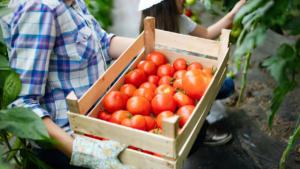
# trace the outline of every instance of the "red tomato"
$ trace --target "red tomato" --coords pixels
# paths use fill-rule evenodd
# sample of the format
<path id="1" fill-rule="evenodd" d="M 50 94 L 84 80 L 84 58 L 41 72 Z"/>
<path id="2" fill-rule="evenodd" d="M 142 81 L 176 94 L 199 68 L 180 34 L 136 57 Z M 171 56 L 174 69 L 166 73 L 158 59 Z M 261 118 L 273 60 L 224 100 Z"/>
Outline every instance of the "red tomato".
<path id="1" fill-rule="evenodd" d="M 124 119 L 121 124 L 121 125 L 136 129 L 146 131 L 147 127 L 147 123 L 145 119 L 142 115 L 134 115 L 132 118 L 128 119 Z"/>
<path id="2" fill-rule="evenodd" d="M 131 113 L 127 112 L 129 111 L 123 110 L 119 110 L 115 112 L 114 112 L 111 117 L 109 121 L 110 122 L 118 124 L 122 124 L 120 123 L 125 119 L 130 119 L 128 118 L 132 116 Z"/>
<path id="3" fill-rule="evenodd" d="M 204 74 L 208 77 L 212 79 L 216 71 L 216 69 L 210 68 L 205 68 L 202 70 Z"/>
<path id="4" fill-rule="evenodd" d="M 160 135 L 162 135 L 162 130 L 160 128 L 156 128 L 151 130 L 148 132 Z"/>
<path id="5" fill-rule="evenodd" d="M 201 64 L 197 62 L 194 62 L 190 64 L 189 65 L 187 69 L 188 70 L 194 69 L 198 69 L 202 70 L 203 68 Z"/>
<path id="6" fill-rule="evenodd" d="M 174 81 L 173 83 L 173 87 L 176 91 L 176 88 L 181 89 L 183 89 L 182 80 L 183 79 L 178 79 Z"/>
<path id="7" fill-rule="evenodd" d="M 157 153 L 153 153 L 153 155 L 158 157 L 163 158 L 163 155 Z"/>
<path id="8" fill-rule="evenodd" d="M 151 90 L 153 92 L 155 92 L 155 90 L 157 87 L 154 83 L 150 82 L 143 82 L 145 83 L 141 84 L 139 88 L 147 88 Z"/>
<path id="9" fill-rule="evenodd" d="M 182 79 L 186 73 L 188 71 L 184 70 L 179 70 L 175 72 L 173 76 L 175 78 L 176 76 L 176 81 L 178 79 Z"/>
<path id="10" fill-rule="evenodd" d="M 193 13 L 191 10 L 185 9 L 185 14 L 186 16 L 190 17 L 194 14 Z"/>
<path id="11" fill-rule="evenodd" d="M 111 117 L 111 113 L 108 113 L 107 110 L 106 112 L 104 108 L 102 111 L 101 109 L 98 113 L 98 119 L 104 120 L 105 121 L 109 121 L 110 117 Z"/>
<path id="12" fill-rule="evenodd" d="M 171 85 L 172 77 L 168 76 L 164 76 L 159 80 L 158 85 L 159 86 L 163 84 Z"/>
<path id="13" fill-rule="evenodd" d="M 173 62 L 173 66 L 176 71 L 181 70 L 186 70 L 187 66 L 187 65 L 186 61 L 182 58 L 178 58 L 180 59 L 177 59 Z"/>
<path id="14" fill-rule="evenodd" d="M 161 93 L 165 93 L 170 94 L 173 96 L 175 93 L 174 88 L 172 86 L 165 84 L 161 84 L 163 85 L 158 86 L 155 91 L 154 94 L 156 95 Z"/>
<path id="15" fill-rule="evenodd" d="M 142 152 L 145 153 L 152 155 L 153 153 L 149 151 L 141 149 Z"/>
<path id="16" fill-rule="evenodd" d="M 102 141 L 109 141 L 109 139 L 103 138 Z"/>
<path id="17" fill-rule="evenodd" d="M 154 129 L 156 125 L 156 122 L 152 117 L 148 116 L 144 116 L 145 119 L 147 123 L 147 129 L 146 130 L 148 131 Z"/>
<path id="18" fill-rule="evenodd" d="M 178 136 L 180 134 L 182 129 L 180 128 L 178 128 Z"/>
<path id="19" fill-rule="evenodd" d="M 125 84 L 121 86 L 119 90 L 121 92 L 127 95 L 129 98 L 132 97 L 133 94 L 136 89 L 137 91 L 137 89 L 134 85 L 130 84 Z"/>
<path id="20" fill-rule="evenodd" d="M 140 88 L 138 89 L 134 92 L 133 96 L 141 96 L 148 100 L 149 102 L 150 103 L 154 97 L 155 96 L 153 92 L 151 92 L 153 91 L 147 88 Z"/>
<path id="21" fill-rule="evenodd" d="M 125 106 L 128 99 L 128 96 L 123 93 L 122 93 L 118 91 L 110 91 L 104 96 L 103 101 L 103 105 L 105 109 L 109 112 L 115 112 L 115 111 L 124 109 Z"/>
<path id="22" fill-rule="evenodd" d="M 173 117 L 174 115 L 174 113 L 170 111 L 164 111 L 162 112 L 158 115 L 156 119 L 157 123 L 157 128 L 158 126 L 161 130 L 162 129 L 162 125 L 163 119 L 170 118 L 168 117 Z"/>
<path id="23" fill-rule="evenodd" d="M 167 60 L 165 55 L 159 52 L 153 52 L 149 53 L 146 57 L 146 61 L 151 61 L 155 64 L 157 68 L 162 65 L 167 63 Z"/>
<path id="24" fill-rule="evenodd" d="M 84 134 L 84 136 L 85 136 L 96 139 L 101 140 L 103 139 L 100 137 L 88 134 Z"/>
<path id="25" fill-rule="evenodd" d="M 125 83 L 127 84 L 131 84 L 138 88 L 142 83 L 146 82 L 147 79 L 146 74 L 143 70 L 139 69 L 136 69 L 128 73 L 125 77 Z"/>
<path id="26" fill-rule="evenodd" d="M 173 96 L 177 106 L 177 108 L 180 108 L 186 105 L 191 105 L 195 106 L 195 100 L 188 96 L 182 92 L 178 92 Z"/>
<path id="27" fill-rule="evenodd" d="M 130 145 L 130 146 L 127 147 L 134 150 L 136 150 L 140 149 L 136 147 Z"/>
<path id="28" fill-rule="evenodd" d="M 127 102 L 126 106 L 126 110 L 128 110 L 132 115 L 136 115 L 140 114 L 142 115 L 149 116 L 151 112 L 151 106 L 149 101 L 143 97 L 141 96 L 132 96 Z"/>
<path id="29" fill-rule="evenodd" d="M 179 126 L 182 127 L 183 127 L 188 120 L 191 115 L 193 112 L 195 108 L 196 107 L 191 105 L 187 105 L 182 107 L 177 111 L 177 115 L 180 116 Z"/>
<path id="30" fill-rule="evenodd" d="M 192 97 L 192 98 L 200 100 L 204 93 L 206 89 L 207 85 L 205 80 L 206 80 L 203 74 L 202 70 L 197 69 L 193 69 L 188 71 L 182 80 L 182 83 L 184 91 L 186 92 L 188 96 Z"/>
<path id="31" fill-rule="evenodd" d="M 173 76 L 175 72 L 175 70 L 173 66 L 166 64 L 162 65 L 157 68 L 157 76 L 161 78 L 164 76 L 168 76 L 173 77 Z"/>
<path id="32" fill-rule="evenodd" d="M 156 75 L 150 75 L 149 77 L 148 75 L 147 82 L 151 82 L 157 86 L 160 78 Z"/>
<path id="33" fill-rule="evenodd" d="M 137 64 L 137 69 L 145 70 L 143 71 L 145 72 L 147 76 L 154 75 L 156 74 L 156 69 L 157 69 L 155 64 L 151 61 L 140 61 L 138 65 Z"/>
<path id="34" fill-rule="evenodd" d="M 163 93 L 161 94 L 157 94 L 152 100 L 151 104 L 152 110 L 155 116 L 156 116 L 160 113 L 164 111 L 169 111 L 174 112 L 176 109 L 176 103 L 172 95 L 171 94 Z"/>

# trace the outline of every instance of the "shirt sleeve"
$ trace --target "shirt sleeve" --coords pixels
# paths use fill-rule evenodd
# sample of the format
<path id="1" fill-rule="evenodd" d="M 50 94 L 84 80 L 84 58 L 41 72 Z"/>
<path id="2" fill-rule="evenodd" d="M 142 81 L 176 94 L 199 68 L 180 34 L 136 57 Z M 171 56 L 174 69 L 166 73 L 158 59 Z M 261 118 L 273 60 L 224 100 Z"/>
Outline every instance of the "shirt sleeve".
<path id="1" fill-rule="evenodd" d="M 184 15 L 181 15 L 184 20 L 184 21 L 188 28 L 188 33 L 191 33 L 196 27 L 197 23 L 190 19 L 190 18 L 183 14 Z"/>
<path id="2" fill-rule="evenodd" d="M 9 61 L 9 65 L 17 72 L 20 78 L 22 86 L 18 98 L 7 107 L 25 107 L 30 109 L 41 117 L 50 116 L 50 114 L 39 105 L 39 99 L 45 95 L 45 90 L 48 76 L 48 72 L 50 55 L 53 49 L 56 37 L 55 20 L 54 14 L 51 8 L 50 8 L 45 5 L 34 2 L 30 3 L 26 3 L 23 7 L 16 11 L 12 20 L 16 25 L 11 26 L 10 33 L 10 38 L 5 38 L 10 40 L 10 47 L 11 53 Z"/>

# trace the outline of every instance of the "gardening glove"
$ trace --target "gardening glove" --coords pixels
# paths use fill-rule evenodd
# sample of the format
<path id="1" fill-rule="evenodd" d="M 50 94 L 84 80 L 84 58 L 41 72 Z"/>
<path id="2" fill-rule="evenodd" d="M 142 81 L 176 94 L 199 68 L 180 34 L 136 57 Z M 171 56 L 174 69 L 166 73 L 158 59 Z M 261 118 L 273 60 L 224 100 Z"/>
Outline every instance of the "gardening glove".
<path id="1" fill-rule="evenodd" d="M 110 168 L 119 169 L 131 169 L 131 167 L 125 166 L 119 161 L 118 157 L 119 153 L 123 151 L 128 145 L 114 141 L 111 140 L 107 141 L 102 141 L 86 137 L 85 136 L 75 135 L 75 139 L 73 145 L 73 150 L 70 164 L 77 166 L 88 167 L 88 168 L 97 169 L 112 169 Z"/>

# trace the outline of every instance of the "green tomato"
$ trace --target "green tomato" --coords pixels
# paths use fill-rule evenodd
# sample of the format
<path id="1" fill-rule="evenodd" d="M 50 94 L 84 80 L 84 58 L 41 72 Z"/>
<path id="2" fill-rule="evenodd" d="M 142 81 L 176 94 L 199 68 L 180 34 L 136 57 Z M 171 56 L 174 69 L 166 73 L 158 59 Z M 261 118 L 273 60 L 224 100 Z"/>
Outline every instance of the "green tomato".
<path id="1" fill-rule="evenodd" d="M 233 76 L 233 71 L 229 71 L 228 73 L 227 71 L 227 77 L 233 78 L 234 74 Z"/>
<path id="2" fill-rule="evenodd" d="M 198 20 L 198 17 L 194 15 L 189 18 L 195 22 L 199 21 Z"/>
<path id="3" fill-rule="evenodd" d="M 231 35 L 236 38 L 238 38 L 241 32 L 241 28 L 239 27 L 237 27 L 236 30 L 231 32 Z"/>
<path id="4" fill-rule="evenodd" d="M 195 0 L 186 0 L 186 4 L 191 5 L 192 5 L 197 1 Z"/>

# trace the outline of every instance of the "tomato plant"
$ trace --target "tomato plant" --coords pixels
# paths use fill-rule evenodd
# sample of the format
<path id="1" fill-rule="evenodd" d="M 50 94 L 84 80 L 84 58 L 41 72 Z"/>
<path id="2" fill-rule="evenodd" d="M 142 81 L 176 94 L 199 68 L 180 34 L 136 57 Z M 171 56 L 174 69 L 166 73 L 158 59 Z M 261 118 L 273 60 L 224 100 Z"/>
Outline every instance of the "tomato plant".
<path id="1" fill-rule="evenodd" d="M 185 92 L 186 92 L 188 96 L 192 97 L 192 98 L 200 100 L 204 93 L 206 89 L 207 85 L 205 80 L 206 80 L 203 75 L 203 74 L 202 70 L 197 69 L 193 69 L 188 71 L 182 80 L 183 88 Z"/>
<path id="2" fill-rule="evenodd" d="M 163 64 L 165 65 L 160 65 L 162 66 L 158 67 L 157 72 L 157 76 L 161 78 L 164 76 L 168 76 L 173 77 L 173 76 L 175 72 L 175 70 L 173 66 L 167 64 Z"/>
<path id="3" fill-rule="evenodd" d="M 179 108 L 176 114 L 179 116 L 180 116 L 179 126 L 182 127 L 183 127 L 188 120 L 191 115 L 193 112 L 195 108 L 195 106 L 191 105 L 184 105 L 186 106 L 181 106 L 183 107 Z"/>
<path id="4" fill-rule="evenodd" d="M 145 116 L 139 115 L 134 115 L 133 117 L 126 119 L 124 119 L 121 123 L 121 125 L 136 129 L 144 131 L 146 131 L 147 127 L 147 123 L 145 118 L 143 117 Z"/>
<path id="5" fill-rule="evenodd" d="M 141 114 L 139 115 L 149 116 L 151 112 L 151 106 L 149 101 L 143 97 L 141 96 L 132 96 L 127 102 L 126 106 L 126 110 L 128 110 L 132 115 L 136 115 Z M 151 89 L 150 91 L 152 92 Z"/>
<path id="6" fill-rule="evenodd" d="M 135 70 L 129 72 L 125 77 L 125 83 L 127 84 L 131 84 L 138 88 L 142 83 L 146 82 L 147 79 L 146 74 L 143 70 L 139 69 L 135 69 Z"/>
<path id="7" fill-rule="evenodd" d="M 169 94 L 173 96 L 175 93 L 175 91 L 173 87 L 169 85 L 165 84 L 161 84 L 163 85 L 158 86 L 156 89 L 154 93 L 155 93 L 155 95 L 163 93 Z"/>
<path id="8" fill-rule="evenodd" d="M 123 93 L 122 93 L 118 91 L 110 91 L 104 96 L 103 101 L 103 105 L 105 109 L 109 112 L 115 112 L 115 111 L 124 109 L 125 106 L 128 99 L 128 96 Z"/>
<path id="9" fill-rule="evenodd" d="M 171 94 L 163 93 L 161 94 L 157 94 L 152 100 L 151 104 L 152 110 L 155 116 L 156 116 L 160 115 L 158 114 L 164 111 L 169 111 L 174 112 L 176 108 L 176 103 L 172 95 Z"/>
<path id="10" fill-rule="evenodd" d="M 139 88 L 145 88 L 149 89 L 153 92 L 155 92 L 155 90 L 157 87 L 154 83 L 150 82 L 145 82 L 139 86 L 141 87 Z"/>
<path id="11" fill-rule="evenodd" d="M 158 86 L 158 83 L 160 78 L 156 75 L 151 75 L 147 77 L 147 82 L 151 82 L 157 86 Z"/>
<path id="12" fill-rule="evenodd" d="M 163 119 L 170 118 L 168 117 L 173 117 L 174 115 L 174 113 L 170 111 L 164 111 L 162 112 L 158 115 L 156 119 L 157 124 L 157 128 L 158 126 L 161 130 L 162 128 Z"/>
<path id="13" fill-rule="evenodd" d="M 167 63 L 167 60 L 165 55 L 159 52 L 153 52 L 149 53 L 146 57 L 146 61 L 151 61 L 155 64 L 157 68 L 162 65 Z"/>
<path id="14" fill-rule="evenodd" d="M 132 96 L 136 89 L 137 91 L 137 88 L 133 85 L 131 84 L 125 84 L 121 86 L 119 90 L 121 92 L 127 95 L 129 98 L 132 97 Z"/>
<path id="15" fill-rule="evenodd" d="M 137 66 L 137 69 L 139 69 L 143 70 L 146 74 L 148 76 L 157 74 L 156 73 L 156 69 L 157 69 L 155 64 L 151 61 L 140 61 Z"/>
<path id="16" fill-rule="evenodd" d="M 149 101 L 149 103 L 151 102 L 155 95 L 153 94 L 155 93 L 151 92 L 153 91 L 147 88 L 141 88 L 137 89 L 134 93 L 133 96 L 139 96 L 143 97 Z"/>
<path id="17" fill-rule="evenodd" d="M 129 119 L 132 115 L 131 113 L 125 110 L 117 110 L 119 111 L 115 111 L 114 114 L 113 112 L 109 121 L 110 122 L 118 124 L 122 124 L 120 123 L 125 119 Z"/>
<path id="18" fill-rule="evenodd" d="M 194 62 L 190 64 L 189 65 L 187 68 L 187 70 L 195 69 L 199 69 L 202 70 L 203 68 L 202 64 L 201 64 L 197 62 Z"/>
<path id="19" fill-rule="evenodd" d="M 173 66 L 175 70 L 175 71 L 182 70 L 186 70 L 187 68 L 187 62 L 184 60 L 186 59 L 180 58 L 178 59 L 177 59 L 173 62 Z"/>

